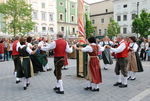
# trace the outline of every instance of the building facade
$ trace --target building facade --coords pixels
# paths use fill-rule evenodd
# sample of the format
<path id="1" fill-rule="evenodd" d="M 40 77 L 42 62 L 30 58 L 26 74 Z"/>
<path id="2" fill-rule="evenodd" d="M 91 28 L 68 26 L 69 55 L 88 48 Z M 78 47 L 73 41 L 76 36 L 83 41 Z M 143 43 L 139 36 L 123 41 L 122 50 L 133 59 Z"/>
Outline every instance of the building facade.
<path id="1" fill-rule="evenodd" d="M 32 13 L 32 18 L 33 22 L 35 22 L 36 23 L 33 31 L 29 33 L 32 34 L 37 34 L 41 36 L 49 34 L 50 35 L 54 36 L 57 32 L 57 19 L 56 4 L 56 0 L 26 0 L 28 4 L 31 4 L 33 10 Z M 2 28 L 3 24 L 1 20 L 2 20 L 1 14 L 0 16 L 0 27 L 1 28 Z M 0 0 L 0 3 L 6 3 L 7 0 Z M 0 31 L 2 30 L 0 29 Z"/>
<path id="2" fill-rule="evenodd" d="M 91 22 L 92 20 L 92 24 L 94 27 L 96 36 L 97 35 L 106 35 L 107 33 L 108 24 L 109 24 L 111 19 L 113 19 L 113 4 L 112 0 L 107 0 L 103 1 L 90 4 L 90 12 L 91 10 L 90 14 Z"/>
<path id="3" fill-rule="evenodd" d="M 120 26 L 120 32 L 123 34 L 127 34 L 132 35 L 130 34 L 134 35 L 134 33 L 132 31 L 132 24 L 133 20 L 136 16 L 137 14 L 139 15 L 143 9 L 144 9 L 149 12 L 150 12 L 150 0 L 113 0 L 114 8 L 114 20 L 117 21 Z"/>
<path id="4" fill-rule="evenodd" d="M 78 33 L 78 10 L 77 12 L 78 4 L 78 0 L 57 0 L 57 27 L 58 31 L 60 31 L 64 32 L 65 37 L 68 38 L 72 37 L 76 37 Z M 87 13 L 88 15 L 90 8 L 89 10 L 89 5 L 86 3 L 84 3 L 85 9 L 85 13 Z"/>
<path id="5" fill-rule="evenodd" d="M 57 19 L 56 4 L 56 0 L 28 0 L 28 3 L 32 5 L 32 10 L 33 8 L 32 15 L 32 19 L 36 24 L 34 30 L 31 32 L 34 34 L 45 35 L 49 34 L 50 35 L 55 35 L 57 32 Z"/>

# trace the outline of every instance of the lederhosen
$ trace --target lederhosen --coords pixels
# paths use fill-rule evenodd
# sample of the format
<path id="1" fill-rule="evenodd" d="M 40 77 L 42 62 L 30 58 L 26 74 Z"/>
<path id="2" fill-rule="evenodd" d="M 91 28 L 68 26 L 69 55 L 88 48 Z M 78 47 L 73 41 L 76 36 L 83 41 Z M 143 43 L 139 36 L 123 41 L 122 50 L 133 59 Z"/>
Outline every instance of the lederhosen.
<path id="1" fill-rule="evenodd" d="M 110 49 L 107 49 L 107 48 L 102 52 L 102 56 L 104 64 L 113 64 L 112 57 L 111 59 Z M 103 45 L 101 46 L 105 46 L 106 45 L 104 41 L 103 40 Z M 110 42 L 108 40 L 108 44 L 107 45 L 111 46 Z"/>
<path id="2" fill-rule="evenodd" d="M 61 78 L 61 74 L 62 76 L 61 70 L 64 65 L 64 57 L 54 57 L 54 63 L 55 67 L 54 74 L 56 76 L 57 80 L 60 80 Z"/>

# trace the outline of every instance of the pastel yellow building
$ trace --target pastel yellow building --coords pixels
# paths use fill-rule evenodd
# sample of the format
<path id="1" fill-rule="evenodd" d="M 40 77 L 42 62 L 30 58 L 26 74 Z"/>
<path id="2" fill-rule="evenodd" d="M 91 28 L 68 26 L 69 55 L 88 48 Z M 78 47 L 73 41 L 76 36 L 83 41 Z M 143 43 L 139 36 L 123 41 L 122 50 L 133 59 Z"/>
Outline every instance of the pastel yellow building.
<path id="1" fill-rule="evenodd" d="M 108 24 L 110 23 L 110 19 L 113 19 L 113 4 L 112 0 L 106 0 L 104 1 L 98 2 L 90 4 L 90 11 L 91 9 L 90 16 L 91 20 L 93 25 L 95 29 L 95 34 L 98 35 L 106 35 L 107 31 Z"/>

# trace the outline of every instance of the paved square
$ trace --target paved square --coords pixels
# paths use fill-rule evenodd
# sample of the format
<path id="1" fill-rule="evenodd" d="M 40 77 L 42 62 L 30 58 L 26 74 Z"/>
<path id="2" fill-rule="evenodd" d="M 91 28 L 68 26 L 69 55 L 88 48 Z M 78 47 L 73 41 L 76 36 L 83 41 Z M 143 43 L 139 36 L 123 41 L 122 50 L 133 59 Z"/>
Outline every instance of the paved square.
<path id="1" fill-rule="evenodd" d="M 111 86 L 116 82 L 115 72 L 114 74 L 114 68 L 115 64 L 109 66 L 109 70 L 106 70 L 108 71 L 102 69 L 102 74 L 103 82 L 100 86 L 100 91 L 98 92 L 85 91 L 83 88 L 86 84 L 86 80 L 85 79 L 76 77 L 76 60 L 72 59 L 69 59 L 69 70 L 63 70 L 63 80 L 65 93 L 64 95 L 60 95 L 56 94 L 53 90 L 53 88 L 55 84 L 55 78 L 53 74 L 53 71 L 43 73 L 39 73 L 38 75 L 31 78 L 31 84 L 29 88 L 25 91 L 23 89 L 23 83 L 15 84 L 15 78 L 13 74 L 14 65 L 12 61 L 0 62 L 0 101 L 150 101 L 150 62 L 143 62 L 144 70 L 144 72 L 136 74 L 137 79 L 134 81 L 128 81 L 128 87 L 126 88 L 121 88 Z M 49 67 L 50 65 L 53 69 L 54 68 L 53 63 L 53 58 L 49 58 Z M 101 68 L 103 64 L 101 61 Z"/>

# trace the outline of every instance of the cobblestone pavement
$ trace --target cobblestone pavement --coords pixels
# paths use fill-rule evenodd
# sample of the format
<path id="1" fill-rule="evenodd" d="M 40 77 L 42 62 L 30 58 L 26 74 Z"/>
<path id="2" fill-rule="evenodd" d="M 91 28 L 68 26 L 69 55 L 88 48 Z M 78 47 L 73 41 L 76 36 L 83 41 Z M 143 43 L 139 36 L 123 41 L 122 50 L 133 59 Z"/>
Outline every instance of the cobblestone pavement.
<path id="1" fill-rule="evenodd" d="M 14 66 L 12 61 L 0 62 L 0 101 L 150 101 L 150 62 L 143 62 L 144 70 L 144 72 L 136 74 L 137 79 L 134 81 L 128 81 L 128 87 L 126 88 L 120 88 L 111 86 L 116 82 L 116 77 L 114 73 L 114 64 L 110 66 L 108 71 L 102 69 L 102 72 L 103 82 L 100 86 L 100 91 L 98 92 L 85 91 L 83 88 L 86 84 L 86 80 L 85 79 L 76 77 L 76 60 L 70 59 L 69 62 L 69 70 L 64 70 L 63 73 L 63 78 L 65 94 L 64 95 L 60 95 L 56 94 L 53 90 L 53 88 L 55 84 L 55 78 L 53 74 L 53 71 L 43 73 L 39 73 L 38 75 L 31 78 L 31 84 L 29 88 L 25 91 L 23 89 L 23 83 L 15 84 L 15 78 L 13 74 L 13 70 Z M 49 58 L 49 66 L 53 68 L 53 58 Z M 101 68 L 103 64 L 104 63 L 101 63 Z"/>

